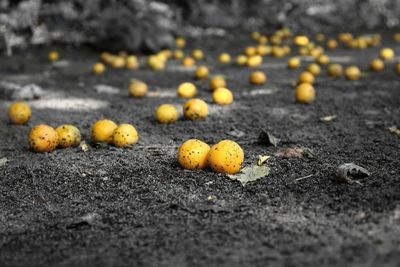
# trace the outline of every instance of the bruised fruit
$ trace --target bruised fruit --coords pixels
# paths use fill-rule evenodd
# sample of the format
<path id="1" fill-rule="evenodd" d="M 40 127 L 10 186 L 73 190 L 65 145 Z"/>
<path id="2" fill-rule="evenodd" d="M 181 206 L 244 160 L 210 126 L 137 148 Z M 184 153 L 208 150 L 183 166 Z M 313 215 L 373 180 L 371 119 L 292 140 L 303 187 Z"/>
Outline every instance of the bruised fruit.
<path id="1" fill-rule="evenodd" d="M 137 80 L 132 80 L 130 85 L 129 86 L 128 90 L 130 95 L 131 96 L 135 98 L 140 98 L 146 96 L 148 89 L 148 88 L 147 84 L 141 81 Z"/>
<path id="2" fill-rule="evenodd" d="M 197 92 L 197 89 L 195 85 L 191 83 L 187 82 L 180 84 L 177 89 L 177 93 L 180 98 L 191 98 L 195 96 Z"/>
<path id="3" fill-rule="evenodd" d="M 113 133 L 117 126 L 114 122 L 110 120 L 104 119 L 105 120 L 100 120 L 95 123 L 92 127 L 91 131 L 91 135 L 93 142 L 105 142 L 111 144 L 113 141 Z"/>
<path id="4" fill-rule="evenodd" d="M 17 102 L 12 104 L 9 108 L 8 113 L 9 119 L 12 124 L 23 125 L 21 124 L 26 124 L 29 120 L 31 116 L 31 110 L 28 104 L 27 104 L 23 102 Z"/>
<path id="5" fill-rule="evenodd" d="M 244 160 L 244 154 L 242 149 L 236 142 L 229 140 L 223 140 L 211 147 L 210 152 L 209 150 L 207 161 L 212 170 L 216 172 L 221 173 L 234 174 L 240 171 L 241 166 Z"/>
<path id="6" fill-rule="evenodd" d="M 191 170 L 196 169 L 204 169 L 207 165 L 207 157 L 210 150 L 209 145 L 199 140 L 195 139 L 191 139 L 186 141 L 179 147 L 178 152 L 178 161 L 182 168 Z"/>
<path id="7" fill-rule="evenodd" d="M 163 104 L 159 106 L 156 111 L 156 118 L 159 123 L 166 124 L 172 123 L 177 121 L 178 117 L 178 112 L 174 105 L 167 104 Z"/>
<path id="8" fill-rule="evenodd" d="M 307 104 L 312 103 L 315 99 L 316 94 L 315 91 L 314 87 L 311 84 L 307 83 L 302 83 L 297 86 L 295 92 L 295 98 L 298 103 Z"/>
<path id="9" fill-rule="evenodd" d="M 133 145 L 137 143 L 139 138 L 139 136 L 135 127 L 130 124 L 121 124 L 113 131 L 112 138 L 113 144 L 117 147 L 128 147 Z"/>
<path id="10" fill-rule="evenodd" d="M 219 105 L 228 105 L 232 103 L 233 101 L 233 95 L 231 91 L 229 89 L 225 88 L 218 88 L 212 93 L 213 102 Z"/>
<path id="11" fill-rule="evenodd" d="M 62 125 L 55 129 L 58 135 L 58 146 L 62 148 L 73 147 L 75 147 L 79 145 L 81 141 L 81 136 L 80 132 L 78 128 L 72 125 Z"/>
<path id="12" fill-rule="evenodd" d="M 184 104 L 183 109 L 184 116 L 186 119 L 193 120 L 201 120 L 206 118 L 208 114 L 208 106 L 206 102 L 200 99 L 191 99 Z"/>
<path id="13" fill-rule="evenodd" d="M 43 153 L 47 152 L 51 152 L 55 150 L 58 144 L 58 135 L 56 131 L 53 127 L 47 125 L 41 124 L 42 125 L 38 125 L 31 129 L 29 136 L 29 144 L 31 149 L 36 152 Z"/>

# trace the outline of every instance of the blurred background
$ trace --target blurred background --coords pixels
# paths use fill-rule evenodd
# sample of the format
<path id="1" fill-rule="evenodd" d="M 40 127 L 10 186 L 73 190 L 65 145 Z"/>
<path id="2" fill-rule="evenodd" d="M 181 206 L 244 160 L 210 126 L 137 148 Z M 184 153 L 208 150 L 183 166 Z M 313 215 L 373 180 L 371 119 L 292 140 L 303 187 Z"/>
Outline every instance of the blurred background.
<path id="1" fill-rule="evenodd" d="M 74 45 L 89 45 L 99 49 L 114 51 L 124 50 L 133 51 L 156 51 L 173 43 L 174 37 L 179 35 L 200 36 L 204 34 L 219 34 L 230 31 L 249 30 L 260 30 L 267 33 L 283 27 L 289 27 L 293 32 L 306 33 L 349 31 L 357 32 L 377 30 L 381 31 L 399 28 L 400 10 L 400 0 L 289 0 L 285 1 L 263 0 L 242 1 L 238 0 L 161 0 L 157 1 L 143 0 L 70 0 L 57 1 L 51 0 L 0 0 L 0 51 L 11 55 L 13 50 L 27 47 L 31 45 L 43 45 L 51 43 L 58 43 Z"/>

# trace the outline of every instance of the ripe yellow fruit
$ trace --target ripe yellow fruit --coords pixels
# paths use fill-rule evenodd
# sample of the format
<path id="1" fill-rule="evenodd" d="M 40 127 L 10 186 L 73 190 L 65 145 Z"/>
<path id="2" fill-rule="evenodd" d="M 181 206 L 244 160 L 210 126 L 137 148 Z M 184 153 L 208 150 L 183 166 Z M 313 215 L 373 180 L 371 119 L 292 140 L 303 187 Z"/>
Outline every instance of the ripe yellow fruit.
<path id="1" fill-rule="evenodd" d="M 185 57 L 182 62 L 182 65 L 189 68 L 194 66 L 196 63 L 196 61 L 191 57 Z"/>
<path id="2" fill-rule="evenodd" d="M 268 41 L 268 37 L 266 36 L 260 36 L 257 41 L 258 41 L 259 44 L 262 45 L 266 44 Z"/>
<path id="3" fill-rule="evenodd" d="M 138 68 L 138 66 L 139 66 L 137 57 L 133 55 L 126 57 L 126 68 L 132 70 L 134 70 Z"/>
<path id="4" fill-rule="evenodd" d="M 314 76 L 318 76 L 321 72 L 321 68 L 318 64 L 314 63 L 312 63 L 307 66 L 307 71 L 314 75 Z"/>
<path id="5" fill-rule="evenodd" d="M 231 61 L 231 56 L 227 53 L 222 53 L 220 54 L 218 59 L 219 63 L 224 64 L 229 64 Z"/>
<path id="6" fill-rule="evenodd" d="M 175 50 L 173 54 L 173 57 L 177 60 L 182 60 L 184 57 L 184 52 L 181 50 Z"/>
<path id="7" fill-rule="evenodd" d="M 217 75 L 219 76 L 214 76 L 210 81 L 210 90 L 213 91 L 218 88 L 225 88 L 226 86 L 226 82 L 223 76 Z"/>
<path id="8" fill-rule="evenodd" d="M 370 65 L 370 69 L 375 72 L 378 72 L 383 71 L 384 67 L 384 62 L 382 60 L 378 59 L 375 59 L 371 61 Z"/>
<path id="9" fill-rule="evenodd" d="M 196 79 L 204 79 L 208 78 L 209 72 L 208 68 L 205 66 L 199 66 L 196 70 L 195 75 Z"/>
<path id="10" fill-rule="evenodd" d="M 282 42 L 282 38 L 280 36 L 276 35 L 272 35 L 270 39 L 271 44 L 274 45 L 280 45 Z"/>
<path id="11" fill-rule="evenodd" d="M 139 136 L 135 127 L 130 124 L 120 124 L 113 132 L 112 136 L 112 140 L 113 144 L 117 147 L 128 147 L 133 145 L 137 143 L 139 138 Z"/>
<path id="12" fill-rule="evenodd" d="M 251 33 L 251 39 L 252 39 L 256 41 L 261 37 L 261 34 L 259 32 L 255 31 Z"/>
<path id="13" fill-rule="evenodd" d="M 286 45 L 282 47 L 282 48 L 284 55 L 289 55 L 291 53 L 291 49 L 290 46 Z"/>
<path id="14" fill-rule="evenodd" d="M 301 56 L 307 56 L 309 53 L 309 49 L 306 47 L 300 47 L 298 51 L 298 54 Z"/>
<path id="15" fill-rule="evenodd" d="M 325 39 L 325 35 L 320 33 L 318 33 L 317 35 L 316 33 L 315 40 L 318 42 L 323 42 Z"/>
<path id="16" fill-rule="evenodd" d="M 311 73 L 307 71 L 304 71 L 306 72 L 302 72 L 299 76 L 298 81 L 299 84 L 304 83 L 313 84 L 315 79 L 314 75 Z"/>
<path id="17" fill-rule="evenodd" d="M 198 169 L 204 169 L 207 165 L 207 157 L 210 150 L 209 145 L 199 140 L 195 139 L 189 139 L 180 146 L 178 150 L 178 161 L 182 168 L 191 170 Z"/>
<path id="18" fill-rule="evenodd" d="M 315 99 L 316 95 L 314 87 L 311 84 L 307 83 L 302 83 L 297 86 L 295 92 L 295 98 L 298 103 L 307 104 L 312 103 Z"/>
<path id="19" fill-rule="evenodd" d="M 23 102 L 17 102 L 15 103 L 14 103 L 9 107 L 8 114 L 9 119 L 12 124 L 23 125 L 21 124 L 26 124 L 29 120 L 31 116 L 31 110 L 28 104 L 27 104 Z"/>
<path id="20" fill-rule="evenodd" d="M 351 41 L 352 39 L 353 41 L 353 35 L 350 33 L 342 33 L 340 34 L 339 34 L 338 38 L 340 42 L 345 43 L 347 43 Z"/>
<path id="21" fill-rule="evenodd" d="M 383 48 L 380 52 L 380 56 L 382 60 L 388 60 L 393 59 L 395 55 L 394 51 L 390 48 Z"/>
<path id="22" fill-rule="evenodd" d="M 158 122 L 164 124 L 168 124 L 176 122 L 178 118 L 178 112 L 174 105 L 167 104 L 163 104 L 159 106 L 156 111 L 156 118 Z"/>
<path id="23" fill-rule="evenodd" d="M 397 63 L 396 66 L 396 70 L 399 75 L 400 73 L 400 63 Z"/>
<path id="24" fill-rule="evenodd" d="M 97 62 L 99 63 L 95 63 L 92 68 L 92 73 L 98 75 L 99 75 L 105 72 L 105 65 L 103 63 Z"/>
<path id="25" fill-rule="evenodd" d="M 396 42 L 400 42 L 400 32 L 397 32 L 399 33 L 395 33 L 393 36 L 393 38 Z"/>
<path id="26" fill-rule="evenodd" d="M 258 55 L 254 55 L 254 56 L 249 57 L 247 61 L 247 66 L 251 68 L 257 67 L 261 65 L 263 61 L 263 60 L 262 56 Z"/>
<path id="27" fill-rule="evenodd" d="M 213 102 L 219 105 L 228 105 L 232 103 L 233 101 L 233 95 L 231 91 L 229 89 L 225 88 L 218 88 L 212 93 Z"/>
<path id="28" fill-rule="evenodd" d="M 147 64 L 150 68 L 151 69 L 155 71 L 161 71 L 165 69 L 165 65 L 166 61 L 162 58 L 156 55 L 152 55 L 147 58 Z"/>
<path id="29" fill-rule="evenodd" d="M 312 58 L 317 58 L 321 56 L 322 55 L 324 51 L 322 47 L 316 47 L 309 50 L 309 56 L 314 57 Z"/>
<path id="30" fill-rule="evenodd" d="M 332 50 L 337 48 L 338 44 L 336 40 L 334 39 L 329 39 L 326 44 L 327 49 L 328 49 Z"/>
<path id="31" fill-rule="evenodd" d="M 350 66 L 345 69 L 345 76 L 347 80 L 356 80 L 360 79 L 361 73 L 358 67 L 356 66 Z"/>
<path id="32" fill-rule="evenodd" d="M 300 67 L 301 63 L 300 59 L 296 57 L 293 57 L 288 60 L 287 65 L 289 69 L 296 69 Z"/>
<path id="33" fill-rule="evenodd" d="M 247 47 L 246 46 L 244 53 L 246 55 L 249 57 L 253 56 L 257 54 L 257 49 L 255 47 L 251 46 Z"/>
<path id="34" fill-rule="evenodd" d="M 187 82 L 180 84 L 177 89 L 177 93 L 180 98 L 191 98 L 195 96 L 197 92 L 197 89 L 195 85 L 191 83 Z"/>
<path id="35" fill-rule="evenodd" d="M 223 140 L 213 146 L 212 146 L 208 154 L 207 161 L 212 170 L 219 173 L 235 174 L 235 173 L 239 172 L 244 160 L 244 153 L 241 147 L 236 142 L 229 140 Z"/>
<path id="36" fill-rule="evenodd" d="M 264 45 L 261 45 L 257 46 L 257 54 L 261 55 L 262 56 L 270 55 L 271 53 L 271 47 L 269 46 Z"/>
<path id="37" fill-rule="evenodd" d="M 148 87 L 147 84 L 141 81 L 137 80 L 132 80 L 130 84 L 128 89 L 130 96 L 137 98 L 145 97 L 148 91 Z"/>
<path id="38" fill-rule="evenodd" d="M 191 99 L 184 104 L 183 109 L 184 116 L 186 119 L 193 120 L 199 120 L 204 119 L 207 117 L 208 113 L 208 106 L 205 101 L 204 101 L 200 99 Z"/>
<path id="39" fill-rule="evenodd" d="M 194 49 L 196 50 L 193 50 L 191 54 L 194 59 L 197 60 L 202 60 L 204 58 L 204 54 L 202 50 L 198 49 Z"/>
<path id="40" fill-rule="evenodd" d="M 247 60 L 248 60 L 247 56 L 243 55 L 238 55 L 240 56 L 237 56 L 236 60 L 236 64 L 240 66 L 243 66 L 247 64 Z"/>
<path id="41" fill-rule="evenodd" d="M 324 54 L 323 54 L 318 57 L 317 58 L 316 62 L 321 65 L 327 65 L 330 61 L 330 60 L 329 56 L 328 56 Z"/>
<path id="42" fill-rule="evenodd" d="M 78 128 L 72 125 L 69 125 L 65 124 L 67 125 L 62 125 L 55 129 L 58 135 L 58 146 L 62 148 L 73 147 L 75 147 L 79 145 L 81 141 L 81 136 L 80 132 Z"/>
<path id="43" fill-rule="evenodd" d="M 121 56 L 117 56 L 113 58 L 111 62 L 111 66 L 114 68 L 119 69 L 124 68 L 126 64 L 125 58 Z"/>
<path id="44" fill-rule="evenodd" d="M 38 125 L 31 129 L 29 136 L 29 143 L 30 147 L 33 151 L 43 153 L 47 152 L 51 152 L 55 150 L 58 144 L 58 135 L 56 131 L 53 127 L 47 125 L 41 124 L 42 125 Z"/>
<path id="45" fill-rule="evenodd" d="M 307 36 L 299 35 L 300 36 L 296 36 L 293 41 L 294 41 L 294 43 L 298 46 L 305 46 L 309 44 L 309 40 Z"/>
<path id="46" fill-rule="evenodd" d="M 50 51 L 48 55 L 48 60 L 52 62 L 54 62 L 58 60 L 59 59 L 59 55 L 57 51 Z"/>
<path id="47" fill-rule="evenodd" d="M 256 71 L 251 73 L 249 78 L 249 82 L 254 85 L 262 85 L 266 83 L 267 79 L 267 78 L 264 72 L 260 71 Z"/>
<path id="48" fill-rule="evenodd" d="M 186 42 L 184 38 L 180 37 L 179 37 L 175 39 L 176 45 L 177 47 L 182 49 L 183 48 L 186 46 Z"/>
<path id="49" fill-rule="evenodd" d="M 327 72 L 328 76 L 335 77 L 335 78 L 339 77 L 343 75 L 343 67 L 339 64 L 336 63 L 328 65 L 327 70 Z"/>
<path id="50" fill-rule="evenodd" d="M 113 121 L 104 119 L 105 120 L 100 120 L 95 123 L 92 127 L 91 131 L 91 135 L 93 142 L 105 142 L 111 144 L 113 141 L 113 133 L 117 126 Z"/>
<path id="51" fill-rule="evenodd" d="M 281 58 L 285 56 L 285 51 L 282 47 L 276 46 L 275 46 L 270 49 L 272 49 L 271 52 L 272 56 L 276 57 L 277 58 Z"/>

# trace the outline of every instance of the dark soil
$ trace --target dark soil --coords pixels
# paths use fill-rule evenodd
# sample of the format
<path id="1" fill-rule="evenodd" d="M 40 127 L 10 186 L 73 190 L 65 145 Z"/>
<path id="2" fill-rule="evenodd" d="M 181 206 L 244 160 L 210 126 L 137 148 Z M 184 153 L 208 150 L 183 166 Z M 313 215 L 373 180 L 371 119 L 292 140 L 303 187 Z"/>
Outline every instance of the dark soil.
<path id="1" fill-rule="evenodd" d="M 200 96 L 210 103 L 210 116 L 203 122 L 180 121 L 171 125 L 159 125 L 154 118 L 155 108 L 162 103 L 183 104 L 184 100 L 173 97 L 152 97 L 133 99 L 126 95 L 130 77 L 141 79 L 149 84 L 151 91 L 173 91 L 180 82 L 193 81 L 193 73 L 172 68 L 162 72 L 153 72 L 143 68 L 137 71 L 109 70 L 104 76 L 95 77 L 90 74 L 90 67 L 98 59 L 98 53 L 84 49 L 58 48 L 61 54 L 70 64 L 65 67 L 52 67 L 45 58 L 50 48 L 35 49 L 18 53 L 11 58 L 1 57 L 0 79 L 23 84 L 36 83 L 50 92 L 44 99 L 32 101 L 33 115 L 28 126 L 9 125 L 6 112 L 9 102 L 1 100 L 0 156 L 11 160 L 0 168 L 0 266 L 288 266 L 400 266 L 400 138 L 388 131 L 388 127 L 400 124 L 400 80 L 391 61 L 382 74 L 368 73 L 359 81 L 350 82 L 321 75 L 316 81 L 317 99 L 311 106 L 294 103 L 293 85 L 300 70 L 290 71 L 285 68 L 286 59 L 267 58 L 262 68 L 270 79 L 266 86 L 256 87 L 248 85 L 249 70 L 233 66 L 219 67 L 213 59 L 223 50 L 235 53 L 250 43 L 234 36 L 191 42 L 190 48 L 201 47 L 206 52 L 213 74 L 226 74 L 229 88 L 235 93 L 235 103 L 227 107 L 217 107 L 211 103 L 211 95 L 206 82 L 197 82 Z M 272 155 L 281 147 L 307 147 L 315 153 L 316 159 L 272 157 L 267 163 L 271 168 L 270 176 L 244 186 L 210 170 L 186 171 L 176 163 L 177 147 L 188 138 L 197 138 L 212 144 L 224 139 L 236 140 L 245 150 L 245 165 L 255 164 L 259 155 Z M 79 127 L 85 140 L 90 143 L 90 126 L 100 118 L 109 118 L 119 123 L 130 122 L 139 130 L 140 142 L 131 149 L 120 149 L 110 146 L 98 148 L 91 146 L 85 154 L 81 148 L 61 149 L 49 154 L 37 154 L 29 150 L 27 140 L 29 129 L 40 122 L 55 126 L 66 123 Z M 93 110 L 63 110 L 35 107 L 35 102 L 57 98 L 61 99 L 86 98 L 108 101 L 109 107 Z M 352 162 L 369 170 L 373 175 L 361 181 L 362 185 L 335 182 L 335 172 L 338 165 Z M 357 64 L 366 70 L 370 60 L 378 56 L 379 47 L 362 51 L 338 50 L 328 53 L 334 60 L 343 61 L 348 55 L 352 59 L 343 65 Z M 262 128 L 283 139 L 277 148 L 256 141 Z M 119 94 L 98 94 L 93 87 L 98 84 L 107 84 L 121 89 Z M 329 123 L 321 122 L 319 117 L 337 114 L 337 119 Z M 384 44 L 394 48 L 400 55 L 400 46 L 385 39 Z M 253 96 L 248 93 L 260 89 L 270 93 Z M 242 131 L 244 135 L 239 137 L 232 136 L 232 131 Z M 313 176 L 302 180 L 295 179 L 309 175 Z"/>

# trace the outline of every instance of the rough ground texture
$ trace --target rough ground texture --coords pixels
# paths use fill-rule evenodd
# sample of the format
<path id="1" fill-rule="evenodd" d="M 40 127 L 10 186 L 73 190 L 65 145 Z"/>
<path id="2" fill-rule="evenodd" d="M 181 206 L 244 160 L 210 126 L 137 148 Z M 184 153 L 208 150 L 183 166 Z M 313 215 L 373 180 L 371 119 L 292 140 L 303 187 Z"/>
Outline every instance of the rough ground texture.
<path id="1" fill-rule="evenodd" d="M 299 72 L 286 70 L 286 59 L 267 58 L 262 68 L 270 79 L 266 86 L 256 87 L 248 85 L 249 70 L 233 66 L 219 67 L 214 59 L 221 50 L 237 53 L 250 42 L 232 36 L 189 44 L 191 48 L 202 46 L 213 73 L 227 75 L 228 87 L 235 93 L 235 103 L 227 107 L 213 106 L 206 82 L 197 82 L 200 96 L 210 103 L 210 116 L 203 122 L 179 121 L 172 125 L 158 125 L 154 118 L 154 110 L 161 103 L 183 104 L 184 100 L 176 98 L 174 91 L 179 82 L 193 81 L 193 73 L 182 69 L 173 61 L 165 72 L 110 70 L 103 76 L 95 77 L 88 71 L 99 55 L 93 51 L 58 48 L 67 64 L 50 65 L 46 60 L 48 49 L 38 49 L 22 52 L 11 58 L 1 57 L 0 80 L 23 84 L 36 83 L 48 92 L 42 99 L 31 101 L 33 115 L 28 126 L 9 125 L 6 113 L 9 102 L 1 100 L 0 156 L 10 160 L 0 170 L 0 266 L 7 266 L 322 266 L 398 266 L 400 262 L 400 138 L 387 130 L 389 126 L 400 125 L 400 80 L 394 69 L 394 62 L 388 63 L 385 72 L 378 74 L 367 73 L 360 81 L 349 82 L 342 79 L 334 80 L 323 74 L 316 79 L 317 101 L 311 105 L 299 105 L 294 102 L 293 85 Z M 212 144 L 226 138 L 236 140 L 245 150 L 245 166 L 255 163 L 259 154 L 272 155 L 281 147 L 308 147 L 316 154 L 316 159 L 272 157 L 267 163 L 271 168 L 270 175 L 243 188 L 240 184 L 209 170 L 199 171 L 184 171 L 176 162 L 177 147 L 188 138 L 198 138 Z M 119 149 L 109 146 L 98 148 L 90 146 L 86 153 L 79 148 L 58 150 L 50 154 L 35 154 L 28 149 L 27 136 L 32 125 L 43 123 L 57 126 L 64 123 L 74 124 L 80 128 L 84 139 L 90 143 L 90 125 L 102 117 L 134 124 L 140 133 L 140 142 L 131 149 Z M 360 184 L 339 184 L 334 178 L 336 166 L 352 161 L 373 173 Z M 355 63 L 366 69 L 370 60 L 378 55 L 378 48 L 363 51 L 352 51 L 341 49 L 328 53 L 333 59 L 346 65 Z M 127 97 L 127 87 L 130 78 L 142 79 L 149 84 L 153 96 L 138 100 Z M 266 129 L 283 140 L 277 148 L 256 142 L 261 129 Z M 99 84 L 111 85 L 121 90 L 115 94 L 99 93 L 93 88 Z M 319 117 L 337 114 L 337 119 L 329 123 L 321 122 Z M 384 43 L 400 52 L 399 46 L 385 39 Z M 232 131 L 242 131 L 243 137 L 232 136 Z M 295 179 L 309 175 L 313 176 L 302 180 Z M 206 200 L 210 196 L 215 196 L 213 201 Z"/>

